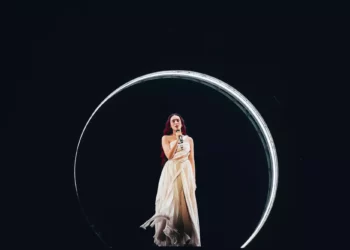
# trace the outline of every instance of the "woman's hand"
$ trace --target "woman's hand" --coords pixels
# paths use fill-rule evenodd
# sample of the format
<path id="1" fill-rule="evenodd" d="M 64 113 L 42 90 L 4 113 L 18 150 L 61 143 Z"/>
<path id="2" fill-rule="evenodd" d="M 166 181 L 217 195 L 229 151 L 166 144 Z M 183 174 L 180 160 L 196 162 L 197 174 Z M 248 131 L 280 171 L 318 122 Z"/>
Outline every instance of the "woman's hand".
<path id="1" fill-rule="evenodd" d="M 181 134 L 182 136 L 181 130 L 177 130 L 179 131 L 176 131 L 175 136 L 176 134 L 176 138 L 179 142 L 179 138 Z"/>

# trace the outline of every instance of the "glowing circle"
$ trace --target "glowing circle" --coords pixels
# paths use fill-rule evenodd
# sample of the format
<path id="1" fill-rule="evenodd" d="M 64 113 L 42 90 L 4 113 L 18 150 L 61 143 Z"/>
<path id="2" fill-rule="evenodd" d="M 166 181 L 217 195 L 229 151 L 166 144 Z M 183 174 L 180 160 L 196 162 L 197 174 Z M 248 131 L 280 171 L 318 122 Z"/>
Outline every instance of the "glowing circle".
<path id="1" fill-rule="evenodd" d="M 261 218 L 257 226 L 251 235 L 241 247 L 244 248 L 249 244 L 260 231 L 267 219 L 273 206 L 277 190 L 278 180 L 278 163 L 277 154 L 274 142 L 270 132 L 265 122 L 260 114 L 247 98 L 246 98 L 238 91 L 231 86 L 215 78 L 198 72 L 178 70 L 172 70 L 170 71 L 162 71 L 144 75 L 128 82 L 121 86 L 104 99 L 94 111 L 84 127 L 79 139 L 76 151 L 74 163 L 74 179 L 77 197 L 80 203 L 78 192 L 76 177 L 76 165 L 78 152 L 81 140 L 86 129 L 89 123 L 92 118 L 102 105 L 119 92 L 132 86 L 146 81 L 165 78 L 179 78 L 199 82 L 212 88 L 220 92 L 226 96 L 232 101 L 235 102 L 248 117 L 256 129 L 263 143 L 267 157 L 269 169 L 269 189 L 266 204 Z M 95 233 L 99 236 L 99 233 Z"/>

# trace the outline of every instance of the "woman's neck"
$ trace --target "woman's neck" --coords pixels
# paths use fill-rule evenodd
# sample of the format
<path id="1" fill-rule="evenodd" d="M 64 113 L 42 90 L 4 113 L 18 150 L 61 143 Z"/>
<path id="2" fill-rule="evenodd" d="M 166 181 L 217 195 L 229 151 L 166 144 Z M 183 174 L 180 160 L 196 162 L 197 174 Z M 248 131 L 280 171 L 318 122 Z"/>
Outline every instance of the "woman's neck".
<path id="1" fill-rule="evenodd" d="M 176 131 L 173 130 L 173 131 L 172 135 L 175 136 L 176 136 Z M 181 130 L 180 133 L 182 135 L 183 135 Z"/>

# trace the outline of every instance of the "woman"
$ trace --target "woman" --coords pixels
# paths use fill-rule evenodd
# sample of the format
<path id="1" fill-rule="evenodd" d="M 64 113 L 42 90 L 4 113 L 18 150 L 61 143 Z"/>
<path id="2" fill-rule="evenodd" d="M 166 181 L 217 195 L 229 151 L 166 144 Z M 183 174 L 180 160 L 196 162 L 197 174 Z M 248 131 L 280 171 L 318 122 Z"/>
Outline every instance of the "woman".
<path id="1" fill-rule="evenodd" d="M 141 227 L 145 229 L 150 225 L 151 227 L 155 226 L 154 243 L 159 246 L 201 246 L 198 211 L 195 193 L 196 187 L 195 175 L 194 146 L 193 139 L 186 134 L 186 127 L 183 118 L 178 114 L 171 114 L 167 120 L 162 139 L 162 165 L 165 163 L 165 156 L 168 160 L 163 167 L 158 186 L 156 198 L 155 215 L 143 224 Z"/>

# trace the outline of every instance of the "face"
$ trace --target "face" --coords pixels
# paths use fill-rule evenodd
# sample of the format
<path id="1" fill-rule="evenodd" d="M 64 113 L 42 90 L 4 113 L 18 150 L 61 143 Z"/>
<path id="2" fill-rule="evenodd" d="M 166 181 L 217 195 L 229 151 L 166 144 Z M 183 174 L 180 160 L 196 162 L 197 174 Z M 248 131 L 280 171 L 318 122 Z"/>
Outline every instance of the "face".
<path id="1" fill-rule="evenodd" d="M 182 125 L 180 117 L 176 115 L 175 115 L 171 117 L 170 122 L 171 128 L 174 130 L 181 130 Z"/>

